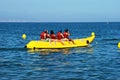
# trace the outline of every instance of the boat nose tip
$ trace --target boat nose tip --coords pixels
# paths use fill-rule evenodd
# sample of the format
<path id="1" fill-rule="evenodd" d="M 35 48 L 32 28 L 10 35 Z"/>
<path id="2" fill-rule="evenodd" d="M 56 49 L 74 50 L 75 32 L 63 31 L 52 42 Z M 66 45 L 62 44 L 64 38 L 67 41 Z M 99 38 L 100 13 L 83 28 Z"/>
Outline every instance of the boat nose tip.
<path id="1" fill-rule="evenodd" d="M 93 36 L 95 36 L 95 33 L 93 32 L 90 34 Z"/>

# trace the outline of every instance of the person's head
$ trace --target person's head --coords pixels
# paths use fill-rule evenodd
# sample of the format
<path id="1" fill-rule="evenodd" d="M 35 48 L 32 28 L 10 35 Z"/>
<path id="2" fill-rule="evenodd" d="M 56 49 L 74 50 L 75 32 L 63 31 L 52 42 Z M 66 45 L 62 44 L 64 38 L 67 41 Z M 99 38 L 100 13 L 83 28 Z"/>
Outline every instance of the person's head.
<path id="1" fill-rule="evenodd" d="M 65 32 L 68 32 L 68 29 L 65 29 Z"/>
<path id="2" fill-rule="evenodd" d="M 54 31 L 52 30 L 51 29 L 50 34 L 54 34 Z"/>
<path id="3" fill-rule="evenodd" d="M 62 33 L 62 30 L 58 31 L 61 33 Z"/>
<path id="4" fill-rule="evenodd" d="M 45 33 L 48 33 L 48 30 L 44 30 Z"/>

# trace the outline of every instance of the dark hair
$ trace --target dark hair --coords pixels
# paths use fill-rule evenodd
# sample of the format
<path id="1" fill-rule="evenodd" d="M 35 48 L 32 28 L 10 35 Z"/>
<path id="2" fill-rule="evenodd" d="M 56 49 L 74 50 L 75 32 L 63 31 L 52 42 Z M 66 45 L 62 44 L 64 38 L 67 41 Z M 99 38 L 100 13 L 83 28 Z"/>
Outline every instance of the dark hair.
<path id="1" fill-rule="evenodd" d="M 50 34 L 54 34 L 54 31 L 52 30 L 51 29 Z"/>
<path id="2" fill-rule="evenodd" d="M 46 33 L 48 33 L 48 30 L 43 31 Z"/>
<path id="3" fill-rule="evenodd" d="M 68 29 L 65 29 L 65 32 L 68 32 Z"/>
<path id="4" fill-rule="evenodd" d="M 61 33 L 62 33 L 62 30 L 58 31 Z"/>

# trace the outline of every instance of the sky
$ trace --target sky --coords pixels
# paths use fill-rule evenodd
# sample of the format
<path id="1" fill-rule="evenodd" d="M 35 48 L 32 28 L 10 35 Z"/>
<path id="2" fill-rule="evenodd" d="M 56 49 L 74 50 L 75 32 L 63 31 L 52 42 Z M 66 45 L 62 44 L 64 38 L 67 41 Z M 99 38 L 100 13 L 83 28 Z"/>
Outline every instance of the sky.
<path id="1" fill-rule="evenodd" d="M 120 0 L 0 0 L 0 22 L 120 22 Z"/>

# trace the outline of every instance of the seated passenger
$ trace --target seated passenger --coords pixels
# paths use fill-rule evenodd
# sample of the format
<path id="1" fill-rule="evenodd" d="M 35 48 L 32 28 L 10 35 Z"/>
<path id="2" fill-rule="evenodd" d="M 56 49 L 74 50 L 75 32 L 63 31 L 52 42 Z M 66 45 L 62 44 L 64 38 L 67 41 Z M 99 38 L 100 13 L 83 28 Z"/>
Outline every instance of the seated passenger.
<path id="1" fill-rule="evenodd" d="M 40 38 L 41 40 L 45 40 L 46 38 L 46 34 L 44 30 L 42 33 L 41 31 Z"/>
<path id="2" fill-rule="evenodd" d="M 69 38 L 70 34 L 68 30 L 69 29 L 66 29 L 63 34 L 64 36 L 64 40 L 70 41 L 74 44 L 75 44 L 73 40 Z"/>
<path id="3" fill-rule="evenodd" d="M 49 35 L 47 30 L 43 31 L 40 35 L 40 39 L 43 40 L 49 40 L 50 36 L 51 35 Z"/>
<path id="4" fill-rule="evenodd" d="M 52 41 L 53 42 L 54 41 L 56 45 L 56 35 L 55 35 L 53 30 L 51 30 L 50 33 L 50 45 Z"/>
<path id="5" fill-rule="evenodd" d="M 64 38 L 63 33 L 62 35 L 62 31 L 59 31 L 57 34 L 57 39 L 60 40 Z"/>
<path id="6" fill-rule="evenodd" d="M 62 33 L 62 31 L 59 31 L 57 34 L 57 39 L 59 40 L 56 40 L 62 42 L 60 43 L 64 45 L 63 40 L 62 40 L 64 37 Z"/>
<path id="7" fill-rule="evenodd" d="M 54 39 L 56 39 L 56 35 L 55 35 L 53 30 L 51 30 L 50 35 L 50 39 L 56 40 Z"/>

